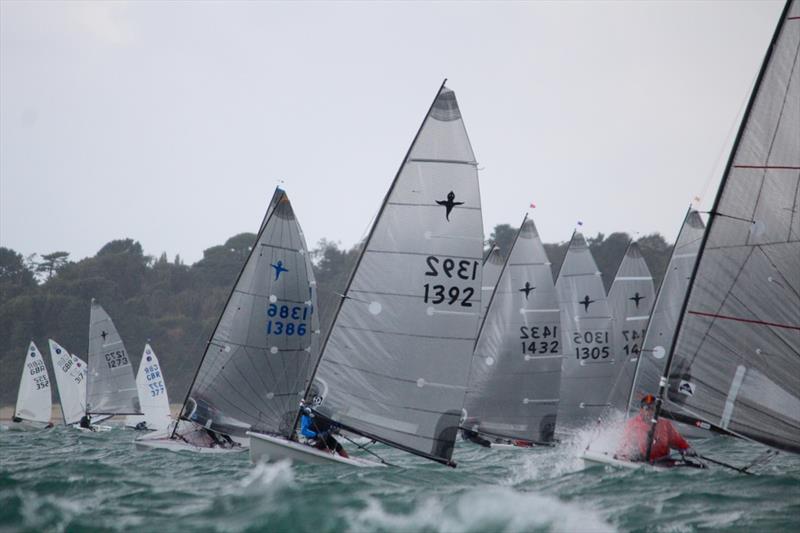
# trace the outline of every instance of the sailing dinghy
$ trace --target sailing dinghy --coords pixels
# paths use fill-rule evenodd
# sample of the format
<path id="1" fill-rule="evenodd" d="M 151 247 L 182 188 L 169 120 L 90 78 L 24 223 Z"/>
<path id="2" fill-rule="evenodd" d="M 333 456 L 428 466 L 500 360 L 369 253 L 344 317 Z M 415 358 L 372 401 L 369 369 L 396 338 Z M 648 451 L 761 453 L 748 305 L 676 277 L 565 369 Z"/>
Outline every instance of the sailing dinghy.
<path id="1" fill-rule="evenodd" d="M 689 283 L 689 291 L 678 314 L 677 324 L 658 386 L 655 409 L 645 457 L 650 455 L 656 421 L 663 416 L 748 439 L 778 450 L 800 453 L 800 272 L 800 118 L 800 1 L 794 0 L 786 3 L 747 107 L 714 203 Z M 713 460 L 712 462 L 746 473 L 748 467 L 738 468 Z"/>
<path id="2" fill-rule="evenodd" d="M 473 357 L 471 374 L 465 402 L 466 418 L 462 425 L 462 434 L 469 440 L 485 446 L 514 449 L 535 444 L 552 444 L 557 417 L 562 359 L 561 344 L 561 318 L 550 263 L 534 223 L 526 217 L 518 231 L 507 259 L 501 267 L 501 273 L 480 329 Z"/>
<path id="3" fill-rule="evenodd" d="M 573 429 L 597 418 L 607 408 L 609 392 L 613 382 L 617 365 L 611 337 L 611 313 L 601 275 L 582 233 L 574 232 L 556 282 L 561 314 L 563 349 L 564 354 L 561 377 L 560 400 L 558 415 L 558 426 Z"/>
<path id="4" fill-rule="evenodd" d="M 250 444 L 247 432 L 253 431 L 285 440 L 292 437 L 298 408 L 317 360 L 320 333 L 316 301 L 316 288 L 311 261 L 304 237 L 286 192 L 277 187 L 255 242 L 234 286 L 209 342 L 181 411 L 180 421 L 167 431 L 136 439 L 137 446 L 206 453 L 241 452 Z"/>
<path id="5" fill-rule="evenodd" d="M 136 429 L 158 431 L 166 431 L 171 421 L 171 415 L 168 397 L 163 372 L 156 355 L 149 343 L 146 343 L 136 378 L 139 400 L 143 415 L 130 415 L 126 417 L 125 426 Z"/>
<path id="6" fill-rule="evenodd" d="M 85 413 L 86 404 L 86 365 L 53 340 L 49 339 L 49 348 L 58 391 L 64 425 L 68 426 L 78 424 Z"/>
<path id="7" fill-rule="evenodd" d="M 14 415 L 9 429 L 22 431 L 29 430 L 37 430 L 52 427 L 51 418 L 52 405 L 50 381 L 43 357 L 32 340 L 25 356 Z"/>
<path id="8" fill-rule="evenodd" d="M 685 422 L 701 424 L 781 450 L 800 453 L 800 273 L 800 114 L 800 0 L 787 2 L 758 77 L 713 206 L 675 334 L 658 391 L 655 418 L 665 415 Z"/>
<path id="9" fill-rule="evenodd" d="M 102 416 L 141 414 L 137 390 L 135 384 L 132 365 L 128 353 L 108 313 L 92 298 L 90 312 L 88 367 L 85 416 L 80 422 L 79 429 L 86 431 L 103 431 L 108 427 L 92 426 L 91 422 Z"/>
<path id="10" fill-rule="evenodd" d="M 453 91 L 442 84 L 388 192 L 358 258 L 324 344 L 318 368 L 305 399 L 315 418 L 332 423 L 345 431 L 454 467 L 451 457 L 460 421 L 481 304 L 481 273 L 483 234 L 476 162 Z M 365 466 L 327 453 L 322 457 L 315 448 L 250 432 L 252 461 L 288 459 L 304 462 L 326 461 Z"/>

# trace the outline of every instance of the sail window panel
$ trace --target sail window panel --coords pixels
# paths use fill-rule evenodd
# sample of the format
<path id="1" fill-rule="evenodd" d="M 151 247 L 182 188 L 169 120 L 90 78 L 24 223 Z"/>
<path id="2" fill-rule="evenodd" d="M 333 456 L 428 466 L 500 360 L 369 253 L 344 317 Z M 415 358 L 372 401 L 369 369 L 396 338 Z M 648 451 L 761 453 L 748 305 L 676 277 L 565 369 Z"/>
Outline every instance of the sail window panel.
<path id="1" fill-rule="evenodd" d="M 393 189 L 389 199 L 389 205 L 396 204 L 425 205 L 436 206 L 436 211 L 442 213 L 442 219 L 446 220 L 446 209 L 436 201 L 446 202 L 449 194 L 453 193 L 453 201 L 457 203 L 450 215 L 451 219 L 460 212 L 469 209 L 475 210 L 480 208 L 480 197 L 477 186 L 478 180 L 478 174 L 474 166 L 456 163 L 444 163 L 427 160 L 418 160 L 410 159 L 403 168 L 399 181 Z"/>
<path id="2" fill-rule="evenodd" d="M 425 264 L 425 256 L 434 255 L 441 264 L 448 257 L 456 260 L 465 259 L 477 261 L 479 269 L 482 263 L 482 221 L 480 209 L 460 209 L 457 205 L 451 212 L 449 222 L 445 216 L 445 207 L 434 204 L 428 206 L 388 204 L 385 208 L 380 222 L 374 230 L 373 243 L 367 253 L 380 253 L 405 252 L 422 256 L 418 261 L 423 265 L 422 270 L 427 271 L 431 269 Z M 447 276 L 444 272 L 437 268 L 438 277 Z M 479 272 L 475 279 L 481 277 Z"/>
<path id="3" fill-rule="evenodd" d="M 111 319 L 102 307 L 93 301 L 90 312 L 89 349 L 89 376 L 87 384 L 87 399 L 86 414 L 140 414 L 140 406 L 130 357 Z"/>

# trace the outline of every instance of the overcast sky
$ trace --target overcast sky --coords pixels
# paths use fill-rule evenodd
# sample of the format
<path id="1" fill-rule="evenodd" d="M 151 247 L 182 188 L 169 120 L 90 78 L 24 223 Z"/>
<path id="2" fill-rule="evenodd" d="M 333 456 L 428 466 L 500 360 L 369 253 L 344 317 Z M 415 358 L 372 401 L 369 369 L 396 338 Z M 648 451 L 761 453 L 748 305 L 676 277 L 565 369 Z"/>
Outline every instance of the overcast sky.
<path id="1" fill-rule="evenodd" d="M 568 3 L 276 2 L 0 2 L 0 244 L 25 254 L 67 250 L 75 260 L 93 254 L 110 239 L 129 237 L 139 240 L 148 254 L 179 254 L 189 263 L 202 257 L 202 250 L 242 231 L 256 231 L 277 182 L 282 179 L 311 247 L 322 237 L 350 246 L 363 236 L 443 78 L 456 93 L 479 165 L 486 236 L 497 223 L 517 224 L 529 210 L 546 242 L 567 241 L 578 219 L 587 234 L 617 231 L 644 234 L 657 231 L 674 240 L 687 205 L 697 196 L 705 208 L 712 200 L 742 112 L 784 2 L 572 2 Z"/>

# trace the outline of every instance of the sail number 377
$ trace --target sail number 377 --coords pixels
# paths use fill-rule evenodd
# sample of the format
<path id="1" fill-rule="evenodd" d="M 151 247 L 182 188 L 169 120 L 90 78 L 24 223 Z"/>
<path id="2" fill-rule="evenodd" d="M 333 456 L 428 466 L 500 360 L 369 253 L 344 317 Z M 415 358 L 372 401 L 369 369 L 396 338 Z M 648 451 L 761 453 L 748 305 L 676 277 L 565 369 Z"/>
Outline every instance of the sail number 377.
<path id="1" fill-rule="evenodd" d="M 480 262 L 472 260 L 458 260 L 450 258 L 440 258 L 436 256 L 427 256 L 426 261 L 427 269 L 424 276 L 440 278 L 442 283 L 424 283 L 424 295 L 423 299 L 424 303 L 455 305 L 466 307 L 473 307 L 472 299 L 476 290 L 472 287 L 463 287 L 458 284 L 458 280 L 469 281 L 475 280 L 479 272 Z"/>

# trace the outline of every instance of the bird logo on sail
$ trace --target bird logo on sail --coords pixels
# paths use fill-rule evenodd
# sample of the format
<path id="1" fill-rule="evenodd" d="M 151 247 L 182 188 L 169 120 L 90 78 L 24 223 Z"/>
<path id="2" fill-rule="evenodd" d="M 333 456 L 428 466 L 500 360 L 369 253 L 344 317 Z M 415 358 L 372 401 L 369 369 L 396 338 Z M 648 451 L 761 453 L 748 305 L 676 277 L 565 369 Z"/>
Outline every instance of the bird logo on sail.
<path id="1" fill-rule="evenodd" d="M 524 292 L 525 294 L 526 300 L 528 299 L 530 292 L 531 292 L 537 287 L 531 286 L 530 281 L 526 281 L 524 287 L 520 289 L 519 288 L 519 292 Z"/>
<path id="2" fill-rule="evenodd" d="M 447 195 L 446 200 L 437 200 L 436 202 L 437 204 L 445 207 L 446 211 L 446 218 L 449 223 L 449 216 L 451 212 L 455 206 L 463 205 L 465 202 L 455 202 L 455 193 L 451 190 Z"/>
<path id="3" fill-rule="evenodd" d="M 640 295 L 637 291 L 633 297 L 632 297 L 628 299 L 635 302 L 635 305 L 638 310 L 640 300 L 644 299 L 646 297 Z"/>
<path id="4" fill-rule="evenodd" d="M 576 302 L 585 306 L 585 312 L 588 312 L 588 309 L 590 304 L 595 302 L 595 300 L 590 300 L 589 296 L 585 295 L 584 299 L 580 301 Z"/>
<path id="5" fill-rule="evenodd" d="M 274 270 L 275 268 L 275 281 L 277 281 L 282 273 L 284 272 L 288 272 L 288 269 L 284 267 L 282 261 L 278 260 L 276 264 L 272 264 L 270 265 Z"/>

